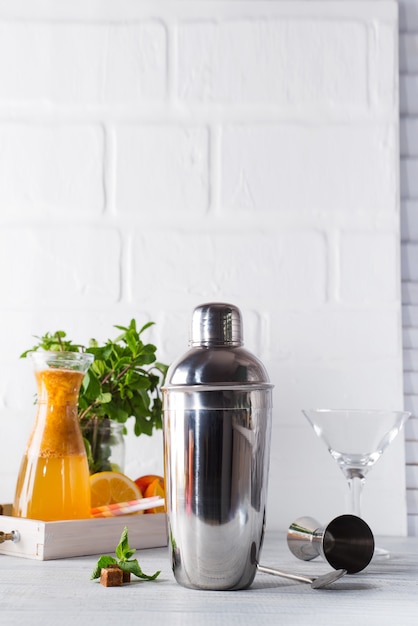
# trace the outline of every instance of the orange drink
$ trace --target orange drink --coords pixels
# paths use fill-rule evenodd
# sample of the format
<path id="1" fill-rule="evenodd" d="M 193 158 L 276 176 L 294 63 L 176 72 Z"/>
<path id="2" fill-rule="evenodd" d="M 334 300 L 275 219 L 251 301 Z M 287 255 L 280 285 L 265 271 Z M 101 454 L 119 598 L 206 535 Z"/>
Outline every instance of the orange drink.
<path id="1" fill-rule="evenodd" d="M 92 355 L 77 353 L 34 353 L 33 357 L 35 364 L 38 389 L 37 415 L 34 427 L 29 439 L 18 476 L 12 515 L 47 521 L 67 519 L 88 518 L 91 510 L 88 462 L 78 420 L 77 407 L 79 390 L 84 374 L 92 360 Z"/>
<path id="2" fill-rule="evenodd" d="M 22 464 L 21 471 L 17 487 L 15 503 L 13 514 L 17 516 L 48 521 L 62 519 L 86 518 L 90 516 L 90 493 L 85 479 L 86 473 L 86 459 L 80 455 L 68 455 L 61 457 L 29 457 L 25 455 Z M 87 465 L 87 478 L 89 474 Z"/>

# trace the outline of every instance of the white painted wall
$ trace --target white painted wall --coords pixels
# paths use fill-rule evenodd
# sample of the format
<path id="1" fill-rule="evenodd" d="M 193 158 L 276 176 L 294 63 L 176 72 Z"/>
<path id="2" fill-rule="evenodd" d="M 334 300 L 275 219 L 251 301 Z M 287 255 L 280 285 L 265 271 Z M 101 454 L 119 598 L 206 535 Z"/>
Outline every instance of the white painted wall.
<path id="1" fill-rule="evenodd" d="M 263 360 L 275 385 L 268 527 L 281 528 L 303 513 L 325 521 L 345 511 L 347 491 L 343 476 L 300 413 L 305 406 L 398 407 L 403 406 L 399 232 L 398 49 L 397 3 L 392 1 L 338 2 L 222 1 L 47 1 L 11 0 L 0 5 L 0 352 L 0 413 L 2 441 L 0 460 L 0 500 L 11 499 L 23 447 L 34 417 L 34 380 L 28 363 L 17 358 L 32 342 L 32 336 L 63 327 L 74 340 L 107 339 L 114 324 L 153 319 L 157 324 L 150 336 L 159 346 L 159 358 L 169 363 L 186 350 L 192 308 L 205 301 L 222 300 L 238 304 L 244 316 L 246 346 Z M 404 442 L 400 436 L 371 473 L 364 496 L 364 515 L 376 533 L 406 533 Z M 127 473 L 133 476 L 162 469 L 161 435 L 150 439 L 129 439 Z"/>

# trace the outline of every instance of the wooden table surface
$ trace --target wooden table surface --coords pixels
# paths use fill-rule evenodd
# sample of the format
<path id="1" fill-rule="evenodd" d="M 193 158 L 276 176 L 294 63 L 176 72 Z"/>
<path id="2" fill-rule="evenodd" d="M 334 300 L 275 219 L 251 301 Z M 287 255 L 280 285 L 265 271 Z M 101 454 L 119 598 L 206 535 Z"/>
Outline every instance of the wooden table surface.
<path id="1" fill-rule="evenodd" d="M 92 556 L 49 561 L 39 561 L 0 555 L 0 625 L 79 626 L 130 625 L 139 624 L 154 626 L 205 626 L 253 624 L 257 626 L 278 624 L 291 625 L 321 625 L 356 624 L 405 626 L 418 624 L 418 538 L 379 538 L 378 544 L 391 549 L 391 558 L 374 561 L 361 573 L 342 578 L 327 589 L 313 590 L 309 584 L 296 582 L 258 573 L 251 588 L 245 591 L 222 592 L 191 590 L 180 587 L 175 581 L 171 571 L 167 548 L 140 550 L 136 555 L 144 572 L 149 573 L 161 568 L 160 578 L 154 582 L 143 582 L 136 579 L 124 587 L 105 588 L 97 581 L 90 581 L 90 574 L 98 557 Z M 314 576 L 324 573 L 331 568 L 320 558 L 310 562 L 299 561 L 289 552 L 283 534 L 267 532 L 261 561 L 263 565 Z"/>

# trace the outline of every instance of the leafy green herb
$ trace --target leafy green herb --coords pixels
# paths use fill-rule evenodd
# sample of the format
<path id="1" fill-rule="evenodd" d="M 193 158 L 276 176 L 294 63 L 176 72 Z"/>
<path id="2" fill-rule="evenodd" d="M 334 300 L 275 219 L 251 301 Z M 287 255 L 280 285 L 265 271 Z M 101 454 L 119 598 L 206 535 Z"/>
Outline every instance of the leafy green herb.
<path id="1" fill-rule="evenodd" d="M 78 416 L 87 442 L 86 447 L 90 462 L 90 472 L 111 470 L 109 460 L 110 450 L 103 447 L 98 433 L 97 420 L 125 423 L 131 416 L 135 420 L 134 431 L 137 436 L 143 434 L 151 436 L 154 429 L 162 429 L 162 405 L 160 389 L 168 367 L 156 360 L 156 347 L 152 344 L 143 342 L 141 334 L 154 324 L 150 321 L 137 331 L 136 322 L 133 318 L 128 326 L 114 326 L 121 332 L 116 339 L 110 339 L 102 346 L 93 338 L 87 346 L 73 343 L 62 330 L 37 337 L 38 343 L 31 349 L 24 352 L 21 356 L 26 357 L 30 353 L 38 350 L 87 352 L 93 354 L 95 358 L 84 378 L 80 391 Z"/>
<path id="2" fill-rule="evenodd" d="M 99 559 L 91 575 L 91 581 L 100 577 L 101 569 L 109 566 L 110 565 L 117 565 L 122 570 L 130 573 L 144 580 L 154 580 L 161 574 L 160 570 L 156 572 L 152 575 L 148 575 L 143 572 L 137 560 L 131 558 L 136 551 L 135 549 L 130 548 L 128 540 L 128 528 L 124 526 L 119 543 L 117 546 L 115 551 L 117 558 L 107 555 L 102 555 Z"/>
<path id="3" fill-rule="evenodd" d="M 66 334 L 63 330 L 58 330 L 51 334 L 48 332 L 44 335 L 40 337 L 38 336 L 34 336 L 40 341 L 33 348 L 26 351 L 21 355 L 21 358 L 27 357 L 29 353 L 42 349 L 48 351 L 60 351 L 75 352 L 84 351 L 84 346 L 73 344 L 71 340 L 65 340 Z"/>
<path id="4" fill-rule="evenodd" d="M 91 580 L 99 578 L 101 573 L 101 569 L 104 568 L 108 567 L 113 564 L 117 565 L 117 561 L 114 557 L 107 555 L 102 555 L 98 560 L 98 561 L 92 573 L 90 578 Z"/>

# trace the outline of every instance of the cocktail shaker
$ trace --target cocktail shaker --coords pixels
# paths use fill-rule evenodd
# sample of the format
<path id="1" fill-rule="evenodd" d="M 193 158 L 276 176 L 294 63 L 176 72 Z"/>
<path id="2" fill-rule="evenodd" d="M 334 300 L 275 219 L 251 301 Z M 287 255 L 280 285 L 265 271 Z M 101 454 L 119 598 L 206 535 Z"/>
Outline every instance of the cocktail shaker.
<path id="1" fill-rule="evenodd" d="M 178 583 L 186 587 L 213 590 L 229 590 L 249 588 L 255 576 L 264 533 L 271 428 L 272 387 L 263 364 L 243 347 L 241 313 L 235 305 L 221 303 L 211 303 L 198 306 L 193 313 L 190 349 L 169 367 L 163 392 L 163 421 L 166 500 L 169 531 L 169 547 L 174 575 Z"/>

